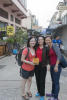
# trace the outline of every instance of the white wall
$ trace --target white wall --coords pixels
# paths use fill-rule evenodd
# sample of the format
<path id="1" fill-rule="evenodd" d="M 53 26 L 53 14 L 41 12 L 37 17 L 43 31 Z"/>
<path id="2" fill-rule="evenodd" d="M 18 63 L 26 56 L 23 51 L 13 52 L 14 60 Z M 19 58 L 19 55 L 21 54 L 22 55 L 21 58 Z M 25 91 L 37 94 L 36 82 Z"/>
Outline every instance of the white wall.
<path id="1" fill-rule="evenodd" d="M 28 29 L 31 29 L 31 23 L 32 25 L 31 21 L 31 17 L 29 15 L 27 18 L 22 20 L 22 26 Z"/>
<path id="2" fill-rule="evenodd" d="M 62 19 L 67 13 L 67 10 L 64 10 L 61 16 Z"/>
<path id="3" fill-rule="evenodd" d="M 64 26 L 62 33 L 61 32 L 62 36 L 62 38 L 61 36 L 65 50 L 67 50 L 67 25 L 65 28 Z"/>

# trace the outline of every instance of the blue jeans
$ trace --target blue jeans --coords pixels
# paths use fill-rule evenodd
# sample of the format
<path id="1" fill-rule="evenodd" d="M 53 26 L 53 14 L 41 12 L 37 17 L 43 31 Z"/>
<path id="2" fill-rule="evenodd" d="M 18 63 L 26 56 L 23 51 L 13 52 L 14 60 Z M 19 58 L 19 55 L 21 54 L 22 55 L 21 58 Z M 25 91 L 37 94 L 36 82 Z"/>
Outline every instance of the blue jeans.
<path id="1" fill-rule="evenodd" d="M 58 65 L 58 72 L 55 72 L 54 69 L 55 65 L 54 65 L 50 67 L 50 71 L 52 82 L 52 93 L 54 96 L 54 98 L 58 99 L 58 96 L 60 88 L 60 84 L 59 83 L 61 71 L 62 70 L 61 65 Z"/>

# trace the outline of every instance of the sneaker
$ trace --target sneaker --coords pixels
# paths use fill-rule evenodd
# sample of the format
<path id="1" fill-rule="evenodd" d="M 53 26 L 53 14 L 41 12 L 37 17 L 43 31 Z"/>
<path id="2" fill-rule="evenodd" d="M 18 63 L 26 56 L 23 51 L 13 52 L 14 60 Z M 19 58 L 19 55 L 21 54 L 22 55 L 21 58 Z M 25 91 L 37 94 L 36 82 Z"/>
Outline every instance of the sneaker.
<path id="1" fill-rule="evenodd" d="M 46 97 L 53 97 L 53 94 L 46 93 Z"/>
<path id="2" fill-rule="evenodd" d="M 44 96 L 40 96 L 40 100 L 44 100 Z"/>
<path id="3" fill-rule="evenodd" d="M 51 98 L 47 99 L 50 100 L 51 100 Z"/>
<path id="4" fill-rule="evenodd" d="M 54 97 L 54 100 L 58 100 L 60 99 L 55 99 Z"/>
<path id="5" fill-rule="evenodd" d="M 47 99 L 49 100 L 54 100 L 53 96 L 52 98 Z"/>
<path id="6" fill-rule="evenodd" d="M 26 95 L 25 95 L 21 97 L 25 99 L 23 100 L 29 100 L 29 97 Z"/>
<path id="7" fill-rule="evenodd" d="M 37 92 L 35 96 L 37 97 L 41 95 Z"/>

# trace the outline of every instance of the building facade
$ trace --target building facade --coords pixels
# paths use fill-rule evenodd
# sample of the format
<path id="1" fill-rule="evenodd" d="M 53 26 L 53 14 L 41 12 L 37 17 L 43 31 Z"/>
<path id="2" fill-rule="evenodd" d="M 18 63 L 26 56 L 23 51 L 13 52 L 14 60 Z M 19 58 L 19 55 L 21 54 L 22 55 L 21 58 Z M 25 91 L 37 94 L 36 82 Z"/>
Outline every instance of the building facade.
<path id="1" fill-rule="evenodd" d="M 22 27 L 21 22 L 22 19 L 27 17 L 27 10 L 26 9 L 27 5 L 27 1 L 25 0 L 0 0 L 0 33 L 2 33 L 2 31 L 6 31 L 6 27 L 9 26 L 9 25 L 14 27 L 14 32 L 18 27 Z"/>
<path id="2" fill-rule="evenodd" d="M 33 26 L 38 25 L 38 22 L 35 15 L 32 15 L 31 11 L 29 9 L 27 13 L 27 18 L 23 19 L 22 20 L 22 26 L 28 29 L 33 29 Z"/>
<path id="3" fill-rule="evenodd" d="M 22 19 L 27 18 L 27 8 L 26 10 L 27 5 L 27 1 L 25 0 L 0 0 L 0 56 L 2 56 L 2 55 L 7 53 L 8 49 L 7 48 L 6 42 L 2 41 L 5 40 L 8 36 L 13 35 L 15 34 L 13 33 L 15 33 L 17 29 L 22 27 L 22 24 L 21 23 Z"/>
<path id="4" fill-rule="evenodd" d="M 38 27 L 38 20 L 37 20 L 35 15 L 32 15 L 31 11 L 29 9 L 27 13 L 27 18 L 23 19 L 22 20 L 22 26 L 27 29 L 28 33 L 28 35 L 34 35 L 34 32 L 36 34 L 37 33 L 38 34 L 41 30 L 42 29 L 39 25 Z"/>
<path id="5" fill-rule="evenodd" d="M 61 39 L 62 39 L 65 50 L 67 50 L 67 44 L 66 46 L 67 42 L 67 0 L 62 1 L 64 2 L 59 2 L 57 6 L 57 14 L 54 14 L 56 15 L 52 17 L 49 27 L 54 29 L 55 36 L 56 35 L 60 35 Z M 55 18 L 55 22 L 54 20 Z"/>
<path id="6" fill-rule="evenodd" d="M 53 28 L 53 27 L 56 28 L 60 26 L 65 25 L 67 24 L 67 0 L 64 0 L 64 2 L 59 2 L 57 6 L 57 13 L 56 11 L 52 17 L 51 21 L 50 22 L 50 27 Z"/>

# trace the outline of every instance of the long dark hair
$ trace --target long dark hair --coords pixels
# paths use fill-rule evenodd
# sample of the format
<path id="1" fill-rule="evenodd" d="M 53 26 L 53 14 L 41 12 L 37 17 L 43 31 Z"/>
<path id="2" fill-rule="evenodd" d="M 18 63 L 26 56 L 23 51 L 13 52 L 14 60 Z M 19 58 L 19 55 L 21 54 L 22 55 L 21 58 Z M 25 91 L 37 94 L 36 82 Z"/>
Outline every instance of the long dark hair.
<path id="1" fill-rule="evenodd" d="M 42 37 L 44 41 L 43 45 L 45 45 L 45 40 L 44 36 L 38 36 L 37 39 L 37 44 L 36 42 L 37 46 L 39 46 L 38 41 L 39 37 Z"/>
<path id="2" fill-rule="evenodd" d="M 51 40 L 53 39 L 52 36 L 48 35 L 46 35 L 45 39 L 49 37 Z"/>
<path id="3" fill-rule="evenodd" d="M 34 38 L 36 42 L 36 40 L 35 37 L 30 37 L 29 39 L 28 37 L 27 46 L 28 47 L 30 47 L 30 40 Z M 35 46 L 34 47 L 35 49 Z"/>

